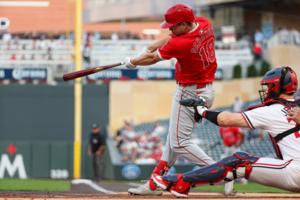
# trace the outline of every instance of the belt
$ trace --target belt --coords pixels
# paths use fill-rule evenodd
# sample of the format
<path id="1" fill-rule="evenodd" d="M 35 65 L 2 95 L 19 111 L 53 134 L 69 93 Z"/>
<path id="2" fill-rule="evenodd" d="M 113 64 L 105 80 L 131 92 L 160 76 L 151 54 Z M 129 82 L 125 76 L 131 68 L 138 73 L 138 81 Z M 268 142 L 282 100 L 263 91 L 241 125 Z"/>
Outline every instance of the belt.
<path id="1" fill-rule="evenodd" d="M 176 83 L 180 86 L 183 87 L 187 87 L 196 85 L 197 90 L 198 89 L 203 88 L 207 85 L 212 83 Z"/>

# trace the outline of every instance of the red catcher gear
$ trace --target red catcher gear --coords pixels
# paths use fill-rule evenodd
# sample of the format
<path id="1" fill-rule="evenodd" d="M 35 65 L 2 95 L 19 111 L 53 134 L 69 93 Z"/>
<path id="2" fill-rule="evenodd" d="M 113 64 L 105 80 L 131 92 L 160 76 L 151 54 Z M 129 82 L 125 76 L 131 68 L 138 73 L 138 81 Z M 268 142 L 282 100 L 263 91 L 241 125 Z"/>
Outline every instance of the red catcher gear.
<path id="1" fill-rule="evenodd" d="M 180 197 L 187 197 L 191 186 L 193 185 L 208 184 L 208 183 L 213 184 L 229 178 L 225 178 L 229 172 L 232 172 L 234 180 L 236 178 L 238 178 L 236 170 L 241 167 L 245 167 L 245 173 L 244 178 L 248 179 L 251 173 L 252 169 L 252 164 L 256 163 L 259 158 L 251 155 L 245 152 L 237 152 L 231 156 L 227 157 L 216 163 L 208 166 L 203 167 L 199 169 L 190 171 L 183 174 L 172 174 L 163 176 L 163 181 L 159 181 L 164 185 L 164 188 L 170 188 L 170 190 L 175 196 Z"/>
<path id="2" fill-rule="evenodd" d="M 297 75 L 296 74 L 290 67 L 284 66 L 285 67 L 281 67 L 270 70 L 266 73 L 261 81 L 262 90 L 259 90 L 260 97 L 262 102 L 264 102 L 271 99 L 279 97 L 280 94 L 285 94 L 292 95 L 296 92 L 298 85 Z M 267 86 L 267 89 L 264 88 L 264 86 Z"/>
<path id="3" fill-rule="evenodd" d="M 192 8 L 184 4 L 176 4 L 168 9 L 164 15 L 165 21 L 161 24 L 161 28 L 169 28 L 181 22 L 193 22 L 195 21 L 195 17 Z"/>

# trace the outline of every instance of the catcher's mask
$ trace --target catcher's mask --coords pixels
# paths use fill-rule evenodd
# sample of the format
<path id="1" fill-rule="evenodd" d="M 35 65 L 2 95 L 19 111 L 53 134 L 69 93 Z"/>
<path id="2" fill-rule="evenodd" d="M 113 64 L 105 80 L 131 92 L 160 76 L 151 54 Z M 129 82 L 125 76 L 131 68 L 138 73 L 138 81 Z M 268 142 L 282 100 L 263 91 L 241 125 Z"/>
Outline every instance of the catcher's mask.
<path id="1" fill-rule="evenodd" d="M 280 94 L 284 94 L 293 95 L 296 91 L 298 86 L 298 82 L 296 73 L 289 67 L 287 66 L 283 66 L 285 67 L 280 67 L 270 70 L 265 74 L 260 83 L 262 88 L 259 92 L 259 93 L 262 103 L 270 99 L 279 97 Z"/>

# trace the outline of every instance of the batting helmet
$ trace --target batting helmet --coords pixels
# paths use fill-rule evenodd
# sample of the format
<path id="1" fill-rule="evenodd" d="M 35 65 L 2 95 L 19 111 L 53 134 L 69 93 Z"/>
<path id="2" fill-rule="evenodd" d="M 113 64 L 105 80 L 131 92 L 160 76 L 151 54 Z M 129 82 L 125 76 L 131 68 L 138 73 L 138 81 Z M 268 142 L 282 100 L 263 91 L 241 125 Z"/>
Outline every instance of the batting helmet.
<path id="1" fill-rule="evenodd" d="M 259 92 L 262 102 L 266 101 L 266 100 L 274 98 L 279 97 L 279 95 L 283 93 L 285 94 L 292 95 L 296 92 L 298 85 L 297 75 L 296 74 L 290 67 L 285 66 L 283 67 L 275 68 L 271 70 L 268 71 L 264 76 L 260 83 L 262 87 L 262 88 Z"/>
<path id="2" fill-rule="evenodd" d="M 176 4 L 168 9 L 164 15 L 164 17 L 165 21 L 161 23 L 161 27 L 164 28 L 169 28 L 181 22 L 193 22 L 195 21 L 195 17 L 192 8 L 184 4 Z"/>

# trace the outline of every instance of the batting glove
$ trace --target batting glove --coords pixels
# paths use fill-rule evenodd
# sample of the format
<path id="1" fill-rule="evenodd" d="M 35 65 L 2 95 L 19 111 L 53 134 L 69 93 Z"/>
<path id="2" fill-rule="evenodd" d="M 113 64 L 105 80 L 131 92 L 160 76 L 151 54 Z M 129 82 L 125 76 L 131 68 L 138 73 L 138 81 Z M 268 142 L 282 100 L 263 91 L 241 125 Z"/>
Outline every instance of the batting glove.
<path id="1" fill-rule="evenodd" d="M 122 64 L 126 65 L 124 66 L 127 67 L 129 69 L 134 69 L 138 66 L 132 64 L 131 62 L 131 58 L 129 57 L 125 58 L 125 59 Z"/>

